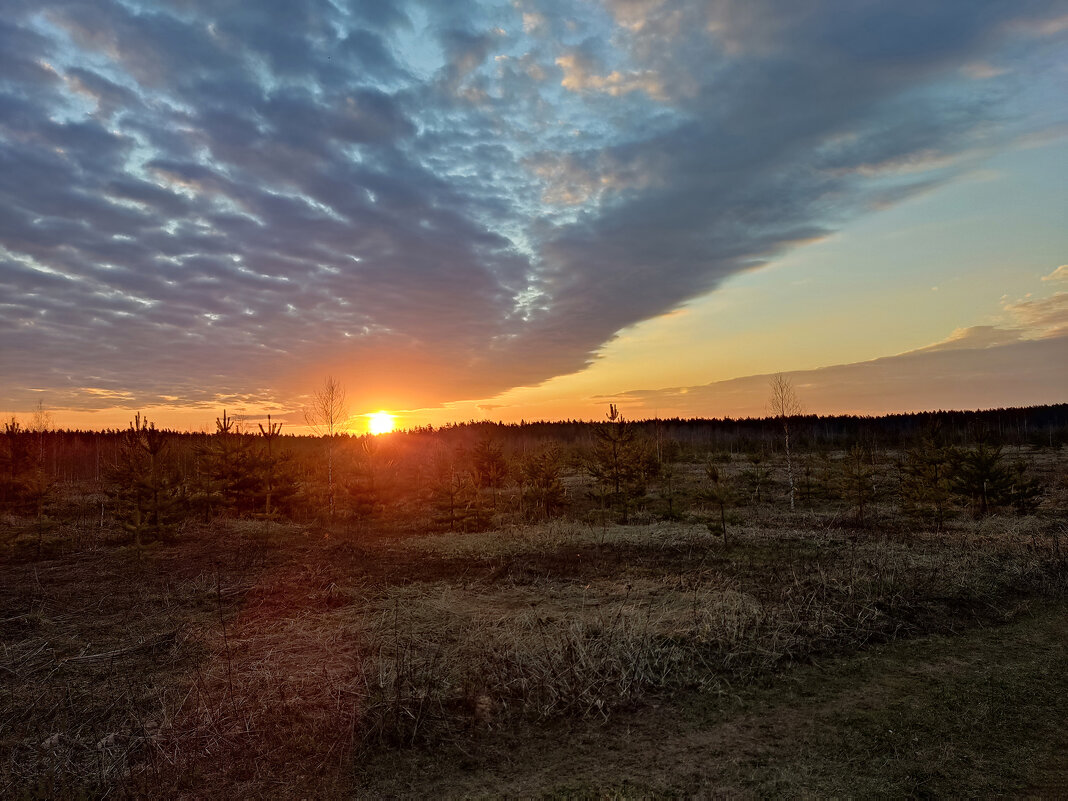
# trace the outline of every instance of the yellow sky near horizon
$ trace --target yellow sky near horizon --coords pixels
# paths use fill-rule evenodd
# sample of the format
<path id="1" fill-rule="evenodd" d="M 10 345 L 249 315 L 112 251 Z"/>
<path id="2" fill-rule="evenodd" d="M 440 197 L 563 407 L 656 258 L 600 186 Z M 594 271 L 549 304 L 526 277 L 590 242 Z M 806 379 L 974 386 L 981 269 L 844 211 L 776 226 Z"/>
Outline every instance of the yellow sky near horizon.
<path id="1" fill-rule="evenodd" d="M 393 413 L 401 427 L 471 420 L 600 419 L 611 401 L 630 417 L 762 415 L 769 374 L 790 374 L 813 412 L 880 413 L 957 405 L 970 408 L 1066 401 L 1068 322 L 1068 138 L 1068 32 L 1057 0 L 1000 5 L 981 15 L 934 3 L 814 7 L 804 14 L 727 14 L 684 1 L 654 25 L 662 7 L 619 10 L 614 3 L 567 3 L 533 26 L 517 3 L 463 4 L 442 15 L 422 7 L 402 24 L 379 25 L 369 8 L 322 6 L 323 16 L 293 16 L 270 4 L 213 4 L 138 16 L 121 0 L 103 0 L 90 36 L 76 4 L 14 4 L 5 48 L 12 115 L 0 115 L 0 220 L 0 408 L 27 421 L 38 402 L 65 428 L 123 428 L 138 411 L 161 426 L 210 432 L 224 410 L 253 429 L 269 413 L 289 431 L 307 430 L 302 409 L 329 375 L 345 385 L 355 433 L 367 430 L 375 412 Z M 379 46 L 354 51 L 340 34 L 352 23 Z"/>
<path id="2" fill-rule="evenodd" d="M 1027 148 L 1000 156 L 978 174 L 861 219 L 833 235 L 795 249 L 763 267 L 735 275 L 718 288 L 676 310 L 626 328 L 603 346 L 587 368 L 531 387 L 515 387 L 490 398 L 451 401 L 423 408 L 389 409 L 400 428 L 471 420 L 600 419 L 608 403 L 616 399 L 631 417 L 761 415 L 767 401 L 759 380 L 735 384 L 730 399 L 706 393 L 706 406 L 697 407 L 663 388 L 700 386 L 781 372 L 796 373 L 901 356 L 986 326 L 1004 339 L 1049 337 L 1068 324 L 1068 234 L 1054 225 L 1057 211 L 1014 202 L 1047 170 L 1050 152 L 1068 155 L 1068 142 L 1049 148 Z M 133 408 L 122 404 L 96 410 L 52 409 L 56 424 L 67 428 L 125 428 L 136 411 L 168 428 L 210 432 L 223 409 L 254 427 L 270 411 L 294 434 L 306 431 L 299 398 L 264 408 L 236 398 L 220 398 L 217 405 L 162 405 Z M 886 405 L 851 409 L 818 393 L 821 406 L 811 411 L 876 413 L 930 409 L 938 393 L 925 392 L 916 375 L 902 374 L 902 385 L 886 393 Z M 1065 371 L 1053 370 L 1045 388 L 1033 387 L 1030 395 L 1019 395 L 1016 405 L 1068 401 Z M 353 406 L 348 430 L 363 434 L 381 403 L 359 399 L 359 386 L 347 383 Z M 973 382 L 969 408 L 1005 405 L 1004 387 L 992 378 L 988 386 Z M 1012 233 L 990 229 L 988 215 L 977 213 L 1007 198 L 1015 204 L 1005 208 L 1005 223 Z M 1030 365 L 1036 373 L 1049 372 L 1049 365 Z M 974 346 L 986 349 L 992 342 L 973 340 Z M 639 405 L 631 393 L 647 393 Z M 25 419 L 30 409 L 14 412 Z"/>

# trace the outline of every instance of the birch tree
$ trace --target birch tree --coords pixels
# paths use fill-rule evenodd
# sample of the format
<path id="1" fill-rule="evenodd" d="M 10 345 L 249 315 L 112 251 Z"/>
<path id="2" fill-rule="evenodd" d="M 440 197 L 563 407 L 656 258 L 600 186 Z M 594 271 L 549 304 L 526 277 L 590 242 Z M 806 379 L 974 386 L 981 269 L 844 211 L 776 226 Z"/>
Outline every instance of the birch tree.
<path id="1" fill-rule="evenodd" d="M 779 420 L 783 430 L 790 492 L 790 505 L 791 511 L 795 510 L 795 483 L 793 471 L 790 436 L 791 432 L 790 426 L 791 420 L 802 414 L 803 408 L 797 396 L 792 383 L 789 378 L 780 373 L 775 375 L 770 381 L 771 397 L 769 404 L 772 416 Z"/>
<path id="2" fill-rule="evenodd" d="M 328 376 L 320 389 L 315 392 L 309 404 L 304 411 L 305 421 L 316 436 L 327 438 L 327 475 L 329 516 L 332 520 L 335 515 L 335 497 L 333 475 L 333 458 L 336 439 L 349 415 L 345 389 L 341 383 L 332 376 Z"/>

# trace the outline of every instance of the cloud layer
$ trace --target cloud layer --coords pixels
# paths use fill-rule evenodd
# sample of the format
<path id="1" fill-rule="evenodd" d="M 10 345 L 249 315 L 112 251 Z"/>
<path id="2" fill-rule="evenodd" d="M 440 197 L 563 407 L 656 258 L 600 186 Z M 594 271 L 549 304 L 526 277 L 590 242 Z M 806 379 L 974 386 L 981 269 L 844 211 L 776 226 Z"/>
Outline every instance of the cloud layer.
<path id="1" fill-rule="evenodd" d="M 625 0 L 575 4 L 544 0 L 515 4 L 88 0 L 34 3 L 13 1 L 0 26 L 0 407 L 21 408 L 46 389 L 51 405 L 87 408 L 160 402 L 213 403 L 220 397 L 285 401 L 332 372 L 346 378 L 355 400 L 402 407 L 486 395 L 579 369 L 621 328 L 671 309 L 797 243 L 822 236 L 844 220 L 955 176 L 977 154 L 1054 124 L 1027 87 L 1032 70 L 1062 52 L 1066 27 L 1055 0 L 854 3 L 850 0 L 820 2 Z M 1054 310 L 1033 304 L 1016 312 L 1059 327 Z"/>
<path id="2" fill-rule="evenodd" d="M 1068 376 L 1061 366 L 1068 362 L 1068 335 L 1029 341 L 1002 329 L 980 327 L 959 332 L 945 343 L 894 356 L 857 363 L 786 373 L 808 413 L 879 415 L 889 411 L 964 410 L 1062 403 L 1068 395 Z M 697 386 L 627 392 L 604 400 L 623 404 L 631 416 L 732 417 L 758 417 L 769 414 L 770 376 L 760 374 Z"/>

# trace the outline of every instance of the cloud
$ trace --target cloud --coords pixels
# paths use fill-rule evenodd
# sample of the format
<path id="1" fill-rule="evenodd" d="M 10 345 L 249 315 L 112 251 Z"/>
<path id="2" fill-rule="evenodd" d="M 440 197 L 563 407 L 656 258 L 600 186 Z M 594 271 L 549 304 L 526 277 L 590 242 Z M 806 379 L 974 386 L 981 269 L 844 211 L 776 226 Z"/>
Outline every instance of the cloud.
<path id="1" fill-rule="evenodd" d="M 1059 337 L 1068 334 L 1068 291 L 1061 291 L 1047 298 L 1031 299 L 1024 299 L 1006 305 L 1005 309 L 1024 326 L 1037 332 L 1038 337 Z"/>
<path id="2" fill-rule="evenodd" d="M 1023 338 L 1021 329 L 1008 329 L 990 325 L 983 325 L 957 329 L 945 340 L 911 352 L 912 353 L 923 353 L 958 350 L 983 349 L 993 347 L 999 347 L 1020 342 Z"/>
<path id="3" fill-rule="evenodd" d="M 1005 68 L 992 65 L 985 62 L 973 62 L 962 67 L 961 70 L 965 75 L 975 80 L 985 80 L 1003 75 L 1008 71 Z"/>
<path id="4" fill-rule="evenodd" d="M 1057 2 L 852 3 L 841 0 L 789 5 L 766 2 L 608 2 L 604 7 L 544 0 L 521 6 L 399 3 L 223 3 L 189 0 L 144 4 L 115 0 L 10 4 L 0 26 L 0 375 L 0 407 L 19 407 L 47 387 L 53 404 L 92 408 L 119 398 L 131 405 L 171 397 L 208 405 L 221 397 L 295 398 L 329 372 L 345 377 L 355 400 L 409 407 L 491 394 L 579 369 L 620 329 L 665 312 L 856 215 L 958 175 L 971 156 L 1027 131 L 1026 117 L 1009 131 L 1000 123 L 1015 71 L 987 77 L 980 92 L 962 71 L 972 64 L 1003 64 L 1056 37 Z M 1059 312 L 1033 301 L 1011 311 L 1051 332 L 1061 331 Z"/>
<path id="5" fill-rule="evenodd" d="M 1063 336 L 1033 341 L 1013 341 L 1011 337 L 996 345 L 987 335 L 991 332 L 979 331 L 972 347 L 960 344 L 949 347 L 934 347 L 870 361 L 787 373 L 807 412 L 823 414 L 877 414 L 944 409 L 998 408 L 1063 402 L 1068 390 L 1068 375 L 1054 366 L 1068 362 L 1068 337 Z M 769 383 L 771 376 L 758 374 L 699 386 L 654 390 L 636 390 L 612 396 L 632 417 L 656 414 L 660 416 L 751 417 L 768 415 Z M 953 339 L 958 344 L 972 336 L 957 336 Z"/>
<path id="6" fill-rule="evenodd" d="M 666 95 L 663 85 L 655 73 L 651 71 L 635 71 L 623 73 L 618 70 L 614 70 L 606 74 L 596 74 L 594 66 L 578 52 L 573 51 L 557 57 L 556 64 L 563 72 L 561 86 L 573 92 L 601 92 L 614 96 L 624 95 L 636 91 L 644 92 L 653 99 L 665 99 Z"/>
<path id="7" fill-rule="evenodd" d="M 546 19 L 543 14 L 536 12 L 522 12 L 522 26 L 525 33 L 539 33 L 546 25 Z"/>
<path id="8" fill-rule="evenodd" d="M 981 325 L 955 329 L 946 340 L 909 352 L 913 354 L 994 348 L 1041 339 L 1068 337 L 1068 292 L 1063 291 L 1044 298 L 1029 297 L 1011 302 L 1002 302 L 1011 326 Z M 1057 280 L 1059 269 L 1042 280 Z"/>

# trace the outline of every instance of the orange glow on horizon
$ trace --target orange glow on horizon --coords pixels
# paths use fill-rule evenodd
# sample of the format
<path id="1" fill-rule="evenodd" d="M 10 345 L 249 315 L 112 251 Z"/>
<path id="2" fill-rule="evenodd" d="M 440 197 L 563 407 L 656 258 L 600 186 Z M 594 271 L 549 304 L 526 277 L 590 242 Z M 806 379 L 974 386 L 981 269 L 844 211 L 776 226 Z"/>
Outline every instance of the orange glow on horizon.
<path id="1" fill-rule="evenodd" d="M 367 426 L 368 432 L 374 435 L 378 435 L 390 433 L 395 429 L 395 416 L 384 411 L 379 411 L 365 416 L 368 418 Z"/>

